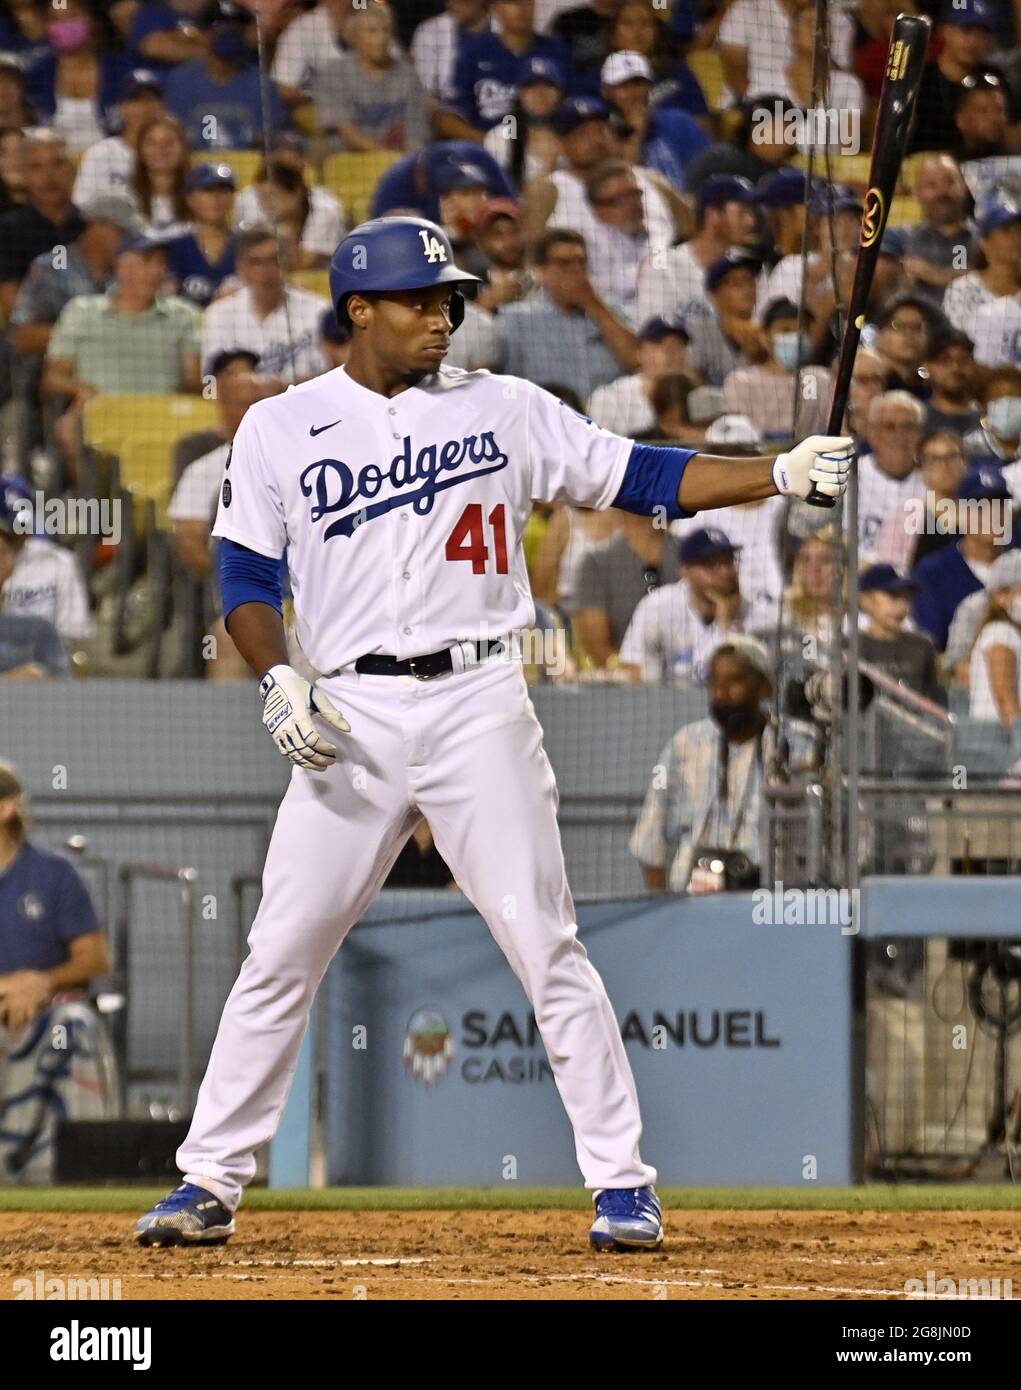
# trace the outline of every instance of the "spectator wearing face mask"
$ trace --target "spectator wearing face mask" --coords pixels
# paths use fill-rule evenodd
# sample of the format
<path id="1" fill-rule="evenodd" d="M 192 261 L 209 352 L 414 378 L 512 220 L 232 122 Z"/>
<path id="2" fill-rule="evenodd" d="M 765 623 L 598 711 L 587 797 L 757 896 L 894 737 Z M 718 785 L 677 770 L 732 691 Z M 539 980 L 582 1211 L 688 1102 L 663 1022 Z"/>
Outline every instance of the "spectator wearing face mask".
<path id="1" fill-rule="evenodd" d="M 1021 555 L 1014 551 L 1009 563 L 998 565 L 988 594 L 985 613 L 970 657 L 970 696 L 969 713 L 972 719 L 998 721 L 1009 734 L 1021 718 Z"/>
<path id="2" fill-rule="evenodd" d="M 650 890 L 671 893 L 718 891 L 728 886 L 723 875 L 708 875 L 697 863 L 699 847 L 712 848 L 716 854 L 741 855 L 750 868 L 760 859 L 760 828 L 762 783 L 776 753 L 775 733 L 768 721 L 767 705 L 772 689 L 772 666 L 766 649 L 754 639 L 735 633 L 724 638 L 713 650 L 708 673 L 709 717 L 681 727 L 661 751 L 630 844 Z M 788 730 L 788 762 L 795 767 L 808 767 L 812 757 L 811 743 L 799 730 Z"/>
<path id="3" fill-rule="evenodd" d="M 986 377 L 982 395 L 983 408 L 979 425 L 964 436 L 964 447 L 971 466 L 987 463 L 999 467 L 1009 466 L 1021 457 L 1021 367 L 1005 364 L 994 368 Z M 1010 474 L 1011 485 L 1015 486 L 1014 475 Z"/>
<path id="4" fill-rule="evenodd" d="M 945 708 L 947 701 L 946 692 L 938 677 L 935 650 L 930 639 L 922 634 L 906 630 L 905 625 L 910 615 L 911 601 L 919 587 L 913 580 L 890 564 L 877 564 L 865 569 L 859 580 L 860 605 L 863 616 L 859 641 L 860 657 L 915 692 Z"/>
<path id="5" fill-rule="evenodd" d="M 810 332 L 801 329 L 798 305 L 782 298 L 768 305 L 763 316 L 761 336 L 768 355 L 761 364 L 738 368 L 729 374 L 722 385 L 730 412 L 748 416 L 766 440 L 781 440 L 824 432 L 832 386 L 831 374 L 823 367 L 803 365 L 811 350 Z"/>
<path id="6" fill-rule="evenodd" d="M 704 526 L 686 536 L 680 545 L 680 578 L 649 593 L 637 605 L 620 648 L 620 664 L 634 680 L 655 684 L 704 683 L 711 653 L 729 631 L 767 632 L 775 622 L 775 608 L 760 603 L 752 605 L 742 592 L 738 569 L 739 551 L 724 531 Z"/>

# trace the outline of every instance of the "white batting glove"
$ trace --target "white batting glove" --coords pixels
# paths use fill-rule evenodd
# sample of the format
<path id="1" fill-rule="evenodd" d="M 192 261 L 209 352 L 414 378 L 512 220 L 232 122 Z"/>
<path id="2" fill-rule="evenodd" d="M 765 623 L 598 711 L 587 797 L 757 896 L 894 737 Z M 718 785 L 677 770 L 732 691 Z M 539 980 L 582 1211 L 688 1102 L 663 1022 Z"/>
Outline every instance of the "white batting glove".
<path id="1" fill-rule="evenodd" d="M 855 448 L 853 438 L 846 436 L 824 436 L 814 435 L 796 445 L 790 452 L 780 454 L 773 463 L 773 479 L 779 493 L 805 499 L 810 495 L 814 484 L 821 493 L 836 500 L 844 493 Z"/>
<path id="2" fill-rule="evenodd" d="M 282 754 L 297 766 L 311 770 L 322 770 L 335 761 L 337 748 L 317 732 L 312 718 L 315 714 L 340 732 L 349 732 L 351 727 L 322 690 L 312 685 L 289 665 L 280 664 L 270 668 L 260 682 L 259 689 L 264 705 L 262 721 Z"/>

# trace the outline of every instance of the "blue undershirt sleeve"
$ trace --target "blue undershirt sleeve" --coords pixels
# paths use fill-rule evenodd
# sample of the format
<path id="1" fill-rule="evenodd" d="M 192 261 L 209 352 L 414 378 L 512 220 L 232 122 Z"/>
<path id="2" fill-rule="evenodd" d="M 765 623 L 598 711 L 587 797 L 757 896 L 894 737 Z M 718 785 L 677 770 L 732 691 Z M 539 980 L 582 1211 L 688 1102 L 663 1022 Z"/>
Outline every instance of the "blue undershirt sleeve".
<path id="1" fill-rule="evenodd" d="M 696 514 L 683 509 L 677 500 L 682 477 L 689 461 L 699 451 L 667 446 L 663 447 L 635 443 L 629 456 L 624 477 L 612 507 L 642 515 L 651 515 L 661 507 L 669 520 L 686 519 Z"/>
<path id="2" fill-rule="evenodd" d="M 281 561 L 262 555 L 228 539 L 223 539 L 220 544 L 219 563 L 219 574 L 224 616 L 226 620 L 235 608 L 247 602 L 263 602 L 282 614 Z"/>

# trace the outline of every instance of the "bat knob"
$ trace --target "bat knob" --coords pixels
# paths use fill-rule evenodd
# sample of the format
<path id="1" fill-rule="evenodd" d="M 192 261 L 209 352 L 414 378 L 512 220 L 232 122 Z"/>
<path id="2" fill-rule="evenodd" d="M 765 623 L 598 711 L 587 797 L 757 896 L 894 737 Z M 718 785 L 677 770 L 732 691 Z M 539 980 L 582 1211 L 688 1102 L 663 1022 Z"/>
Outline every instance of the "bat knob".
<path id="1" fill-rule="evenodd" d="M 813 483 L 811 492 L 805 500 L 808 504 L 816 507 L 832 509 L 836 504 L 837 499 L 827 494 L 820 491 L 817 484 Z"/>

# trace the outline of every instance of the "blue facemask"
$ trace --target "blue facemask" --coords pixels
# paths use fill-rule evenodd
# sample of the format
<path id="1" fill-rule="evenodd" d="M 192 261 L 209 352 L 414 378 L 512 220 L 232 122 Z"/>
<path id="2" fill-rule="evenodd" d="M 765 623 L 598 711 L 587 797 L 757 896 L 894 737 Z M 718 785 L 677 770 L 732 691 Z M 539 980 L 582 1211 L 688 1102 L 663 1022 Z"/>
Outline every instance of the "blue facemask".
<path id="1" fill-rule="evenodd" d="M 988 422 L 995 434 L 1004 439 L 1014 439 L 1021 436 L 1021 397 L 1008 396 L 997 399 L 990 403 L 987 412 Z"/>
<path id="2" fill-rule="evenodd" d="M 788 371 L 796 370 L 803 356 L 806 355 L 808 344 L 805 336 L 796 331 L 777 334 L 773 339 L 773 355 L 778 364 Z"/>

